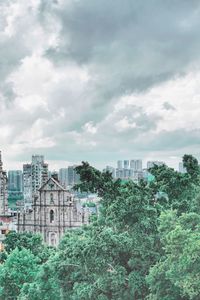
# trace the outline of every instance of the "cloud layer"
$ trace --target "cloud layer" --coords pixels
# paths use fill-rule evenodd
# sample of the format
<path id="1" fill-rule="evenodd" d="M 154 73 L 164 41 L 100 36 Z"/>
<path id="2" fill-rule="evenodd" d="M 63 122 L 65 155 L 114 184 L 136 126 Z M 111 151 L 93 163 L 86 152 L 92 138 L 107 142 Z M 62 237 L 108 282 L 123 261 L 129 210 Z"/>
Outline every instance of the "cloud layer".
<path id="1" fill-rule="evenodd" d="M 66 0 L 49 1 L 35 0 L 30 1 L 20 0 L 11 0 L 0 4 L 0 79 L 0 134 L 1 146 L 9 168 L 20 165 L 22 161 L 29 160 L 32 153 L 43 153 L 55 167 L 63 166 L 63 161 L 75 161 L 87 160 L 98 166 L 123 158 L 151 158 L 164 159 L 171 164 L 186 152 L 199 156 L 200 140 L 200 70 L 200 55 L 199 20 L 200 6 L 199 1 L 191 0 L 160 1 L 150 0 L 145 3 L 138 1 L 98 0 Z"/>

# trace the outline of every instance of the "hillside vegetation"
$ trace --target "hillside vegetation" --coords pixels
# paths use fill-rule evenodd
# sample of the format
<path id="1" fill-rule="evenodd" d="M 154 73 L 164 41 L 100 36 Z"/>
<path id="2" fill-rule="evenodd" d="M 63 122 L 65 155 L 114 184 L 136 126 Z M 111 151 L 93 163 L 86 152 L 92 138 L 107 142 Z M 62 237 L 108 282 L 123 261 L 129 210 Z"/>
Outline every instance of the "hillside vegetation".
<path id="1" fill-rule="evenodd" d="M 100 172 L 84 161 L 76 170 L 80 174 L 81 182 L 75 189 L 82 191 L 96 193 L 101 197 L 101 202 L 99 215 L 92 218 L 90 225 L 76 230 L 67 231 L 58 248 L 50 248 L 43 244 L 40 236 L 28 233 L 20 234 L 13 232 L 9 233 L 5 242 L 5 252 L 1 253 L 0 278 L 0 299 L 43 300 L 139 300 L 147 299 L 152 300 L 200 300 L 200 170 L 197 159 L 190 155 L 184 155 L 183 161 L 188 173 L 182 174 L 166 166 L 154 166 L 150 171 L 155 179 L 149 183 L 142 181 L 137 185 L 131 181 L 125 183 L 118 180 L 113 180 L 111 174 L 107 172 Z"/>

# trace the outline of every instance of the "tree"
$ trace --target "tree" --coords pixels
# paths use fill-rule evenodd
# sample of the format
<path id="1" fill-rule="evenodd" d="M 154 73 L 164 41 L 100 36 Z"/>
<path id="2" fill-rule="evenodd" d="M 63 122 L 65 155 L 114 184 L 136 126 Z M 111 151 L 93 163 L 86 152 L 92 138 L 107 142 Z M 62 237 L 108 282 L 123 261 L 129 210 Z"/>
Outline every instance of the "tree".
<path id="1" fill-rule="evenodd" d="M 5 252 L 9 254 L 10 253 L 16 248 L 21 249 L 26 248 L 24 249 L 29 249 L 33 254 L 41 259 L 41 262 L 45 262 L 49 257 L 54 250 L 51 248 L 44 245 L 42 238 L 40 234 L 35 234 L 28 232 L 22 233 L 18 233 L 14 231 L 12 231 L 7 234 L 4 242 L 5 248 Z"/>
<path id="2" fill-rule="evenodd" d="M 200 215 L 193 212 L 200 206 L 199 179 L 199 170 L 197 161 L 191 156 L 185 156 L 184 160 L 186 164 L 187 174 L 181 174 L 165 166 L 155 166 L 151 170 L 154 180 L 149 183 L 141 180 L 138 185 L 131 181 L 114 180 L 109 172 L 101 172 L 84 162 L 76 170 L 80 175 L 81 183 L 74 187 L 78 190 L 97 193 L 101 197 L 100 212 L 97 217 L 92 220 L 91 224 L 76 230 L 67 231 L 58 248 L 54 251 L 42 244 L 41 237 L 26 233 L 22 234 L 10 233 L 6 239 L 6 249 L 8 253 L 8 258 L 4 257 L 2 267 L 6 269 L 7 263 L 14 252 L 27 250 L 36 260 L 36 273 L 31 277 L 28 269 L 27 282 L 21 274 L 15 278 L 22 277 L 17 289 L 18 300 L 55 300 L 59 299 L 68 300 L 123 300 L 141 300 L 145 299 L 158 300 L 196 300 L 200 298 L 199 283 L 200 270 L 199 256 L 200 244 L 199 239 Z M 13 276 L 9 282 L 8 271 L 4 277 L 8 285 L 15 282 Z M 1 290 L 3 296 L 10 295 L 4 285 Z M 10 264 L 10 273 L 14 274 Z M 22 265 L 26 263 L 22 261 Z"/>
<path id="3" fill-rule="evenodd" d="M 19 296 L 21 288 L 22 288 L 24 283 L 33 282 L 37 273 L 39 268 L 38 263 L 38 259 L 32 254 L 30 250 L 24 249 L 18 250 L 20 249 L 16 248 L 12 252 L 8 257 L 4 264 L 0 265 L 0 299 L 4 300 L 7 299 L 11 299 L 15 300 Z"/>
<path id="4" fill-rule="evenodd" d="M 97 193 L 100 198 L 102 198 L 102 201 L 101 201 L 105 208 L 115 199 L 118 194 L 119 196 L 121 185 L 121 180 L 113 180 L 112 175 L 111 173 L 107 171 L 105 172 L 101 172 L 93 167 L 88 164 L 90 163 L 84 162 L 83 161 L 81 166 L 76 167 L 76 171 L 80 176 L 80 182 L 82 182 L 76 185 L 75 185 L 74 189 L 83 192 Z"/>
<path id="5" fill-rule="evenodd" d="M 40 268 L 37 274 L 36 275 L 34 282 L 24 284 L 19 295 L 18 300 L 59 300 L 61 299 L 60 288 L 58 282 L 54 273 L 55 271 L 52 266 L 52 263 L 50 258 L 49 261 L 40 266 Z"/>
<path id="6" fill-rule="evenodd" d="M 65 299 L 78 299 L 82 300 L 97 299 L 133 299 L 133 293 L 129 285 L 129 276 L 131 269 L 128 263 L 132 252 L 132 239 L 127 232 L 122 233 L 116 232 L 112 229 L 108 227 L 91 226 L 86 229 L 82 229 L 72 232 L 67 232 L 61 244 L 53 264 L 55 269 L 55 273 L 57 277 Z"/>
<path id="7" fill-rule="evenodd" d="M 55 267 L 55 272 L 67 299 L 131 299 L 143 299 L 148 291 L 145 280 L 146 275 L 150 266 L 157 261 L 160 254 L 159 239 L 157 235 L 157 217 L 162 209 L 162 207 L 156 204 L 152 194 L 152 190 L 145 184 L 137 185 L 131 181 L 126 183 L 113 179 L 110 173 L 97 171 L 87 163 L 84 163 L 75 170 L 80 174 L 81 183 L 75 187 L 84 191 L 96 192 L 101 198 L 101 212 L 97 221 L 91 226 L 77 232 L 69 232 L 61 244 Z M 119 247 L 121 252 L 116 252 Z M 71 253 L 75 253 L 74 257 Z"/>
<path id="8" fill-rule="evenodd" d="M 200 235 L 199 231 L 200 225 L 200 215 L 193 213 L 188 213 L 184 214 L 179 217 L 173 212 L 170 211 L 162 214 L 160 218 L 161 223 L 159 229 L 162 242 L 165 252 L 160 261 L 156 263 L 154 267 L 152 267 L 148 276 L 147 275 L 147 280 L 150 286 L 151 293 L 149 299 L 159 300 L 160 299 L 165 299 L 178 300 L 185 299 L 198 300 L 200 297 L 200 286 L 199 282 L 200 278 L 200 260 L 199 256 L 200 250 Z"/>
<path id="9" fill-rule="evenodd" d="M 186 169 L 187 173 L 188 174 L 190 175 L 190 179 L 194 182 L 200 183 L 199 182 L 200 169 L 199 167 L 198 160 L 194 157 L 191 155 L 185 154 L 183 157 L 183 165 Z"/>
<path id="10" fill-rule="evenodd" d="M 154 167 L 149 170 L 155 178 L 149 185 L 150 189 L 151 189 L 153 194 L 162 193 L 166 193 L 168 197 L 168 205 L 165 206 L 165 208 L 172 208 L 177 210 L 179 215 L 180 213 L 192 211 L 194 208 L 194 200 L 200 193 L 200 172 L 197 160 L 193 156 L 189 155 L 184 155 L 183 160 L 184 165 L 187 169 L 187 173 L 183 174 L 180 173 L 171 168 L 170 168 L 165 165 L 159 166 L 155 165 Z"/>
<path id="11" fill-rule="evenodd" d="M 37 234 L 29 233 L 28 232 L 24 233 L 18 233 L 14 231 L 10 231 L 6 236 L 6 238 L 4 242 L 5 248 L 5 250 L 9 253 L 13 251 L 17 246 L 19 248 L 17 249 L 27 248 L 25 249 L 30 249 L 33 253 L 37 255 L 39 253 L 40 253 L 42 246 L 43 248 L 43 243 L 41 235 Z"/>

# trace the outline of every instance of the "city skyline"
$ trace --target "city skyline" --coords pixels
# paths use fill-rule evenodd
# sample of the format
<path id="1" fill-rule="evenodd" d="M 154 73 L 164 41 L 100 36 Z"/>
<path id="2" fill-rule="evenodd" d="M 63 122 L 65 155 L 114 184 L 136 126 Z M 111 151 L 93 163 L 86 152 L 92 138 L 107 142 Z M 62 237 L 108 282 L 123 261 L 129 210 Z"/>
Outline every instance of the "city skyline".
<path id="1" fill-rule="evenodd" d="M 124 163 L 128 161 L 128 168 L 134 168 L 132 167 L 131 166 L 131 162 L 137 161 L 135 162 L 141 161 L 142 165 L 142 169 L 146 169 L 148 165 L 149 162 L 163 162 L 168 166 L 173 168 L 178 171 L 182 162 L 181 158 L 176 162 L 175 163 L 170 165 L 167 160 L 163 160 L 156 158 L 143 159 L 138 157 L 133 158 L 135 157 L 130 158 L 124 157 L 125 158 L 118 159 L 115 161 L 110 162 L 112 163 L 106 162 L 102 163 L 101 167 L 98 167 L 98 164 L 89 162 L 92 166 L 97 168 L 101 170 L 105 169 L 106 166 L 110 166 L 114 168 L 119 168 L 118 163 L 121 162 L 122 164 L 122 168 L 124 168 Z M 51 165 L 51 161 L 48 160 L 44 154 L 32 154 L 28 160 L 24 162 L 18 162 L 17 164 L 18 168 L 13 167 L 15 166 L 11 161 L 8 165 L 12 166 L 9 169 L 6 165 L 6 158 L 3 152 L 3 151 L 0 150 L 3 157 L 4 164 L 6 172 L 13 171 L 23 171 L 23 165 L 29 165 L 29 164 L 31 160 L 34 156 L 38 156 L 43 157 L 48 165 L 49 169 L 50 172 L 59 171 L 59 170 L 74 166 L 81 164 L 82 160 L 79 162 L 70 162 L 66 160 L 60 162 L 60 164 L 56 164 L 56 163 Z"/>
<path id="2" fill-rule="evenodd" d="M 0 130 L 1 148 L 5 156 L 6 169 L 16 168 L 27 161 L 33 152 L 44 155 L 53 168 L 57 169 L 63 166 L 63 162 L 68 158 L 69 164 L 79 163 L 81 160 L 88 161 L 99 168 L 125 157 L 138 157 L 144 160 L 163 160 L 172 166 L 177 165 L 185 153 L 192 154 L 198 158 L 200 153 L 200 126 L 199 122 L 200 104 L 200 46 L 198 29 L 200 21 L 196 12 L 200 9 L 199 1 L 176 1 L 172 4 L 168 1 L 154 1 L 150 0 L 146 3 L 128 0 L 123 2 L 101 1 L 75 1 L 51 0 L 46 2 L 42 0 L 11 0 L 0 3 L 1 68 L 0 73 L 0 109 L 1 113 Z"/>

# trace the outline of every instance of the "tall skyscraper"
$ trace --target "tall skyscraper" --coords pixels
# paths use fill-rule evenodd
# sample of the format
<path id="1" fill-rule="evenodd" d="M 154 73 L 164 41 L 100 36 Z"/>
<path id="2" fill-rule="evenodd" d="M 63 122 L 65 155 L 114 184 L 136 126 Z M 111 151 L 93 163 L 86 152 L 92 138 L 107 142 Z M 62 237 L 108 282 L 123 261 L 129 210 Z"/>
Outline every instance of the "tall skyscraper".
<path id="1" fill-rule="evenodd" d="M 33 155 L 31 164 L 27 164 L 23 165 L 23 179 L 24 193 L 24 197 L 25 203 L 28 202 L 32 202 L 34 197 L 38 195 L 38 191 L 41 186 L 45 183 L 48 178 L 48 164 L 44 162 L 44 156 L 40 155 Z"/>
<path id="2" fill-rule="evenodd" d="M 116 178 L 124 179 L 124 169 L 118 169 L 117 167 L 116 172 Z"/>
<path id="3" fill-rule="evenodd" d="M 129 160 L 124 160 L 124 169 L 128 169 L 129 167 Z"/>
<path id="4" fill-rule="evenodd" d="M 9 171 L 8 172 L 8 191 L 11 192 L 22 192 L 23 187 L 22 180 L 22 171 L 20 170 L 11 170 Z"/>
<path id="5" fill-rule="evenodd" d="M 123 171 L 123 179 L 128 179 L 132 176 L 131 175 L 130 169 L 126 168 L 124 168 Z"/>
<path id="6" fill-rule="evenodd" d="M 137 160 L 131 159 L 133 160 L 124 160 L 123 164 L 122 165 L 122 161 L 118 161 L 117 164 L 118 168 L 116 170 L 116 178 L 125 179 L 125 180 L 130 179 L 131 179 L 138 182 L 143 177 L 142 160 L 140 159 L 135 159 Z"/>
<path id="7" fill-rule="evenodd" d="M 119 169 L 123 169 L 123 165 L 122 160 L 118 160 L 117 163 L 117 168 Z"/>
<path id="8" fill-rule="evenodd" d="M 62 168 L 59 170 L 59 174 L 58 176 L 60 184 L 65 188 L 68 186 L 68 168 Z"/>
<path id="9" fill-rule="evenodd" d="M 47 181 L 48 177 L 48 163 L 47 165 L 44 161 L 44 156 L 40 155 L 33 155 L 32 157 L 31 170 L 32 188 L 32 198 L 34 195 L 38 195 L 38 191 L 41 186 Z"/>
<path id="10" fill-rule="evenodd" d="M 76 167 L 76 165 L 72 165 L 74 166 L 69 166 L 66 168 L 61 168 L 59 171 L 58 178 L 61 185 L 66 188 L 69 187 L 71 187 L 78 183 L 79 183 L 80 179 L 79 173 L 78 175 L 75 169 Z"/>
<path id="11" fill-rule="evenodd" d="M 32 187 L 31 170 L 31 164 L 24 164 L 23 167 L 23 185 L 24 201 L 26 203 L 31 203 L 32 201 Z"/>
<path id="12" fill-rule="evenodd" d="M 68 185 L 71 186 L 75 185 L 76 184 L 80 181 L 80 177 L 78 173 L 77 175 L 76 169 L 75 171 L 76 165 L 72 165 L 74 166 L 68 166 Z"/>
<path id="13" fill-rule="evenodd" d="M 137 159 L 135 160 L 131 160 L 130 163 L 130 169 L 131 169 L 135 171 L 141 172 L 142 170 L 142 160 L 141 159 Z"/>
<path id="14" fill-rule="evenodd" d="M 68 184 L 69 186 L 73 186 L 74 184 L 74 167 L 73 166 L 69 166 L 68 169 Z"/>
<path id="15" fill-rule="evenodd" d="M 4 215 L 8 213 L 8 200 L 7 185 L 8 179 L 7 181 L 7 176 L 6 171 L 3 170 L 3 165 L 1 151 L 0 152 L 0 215 Z"/>

